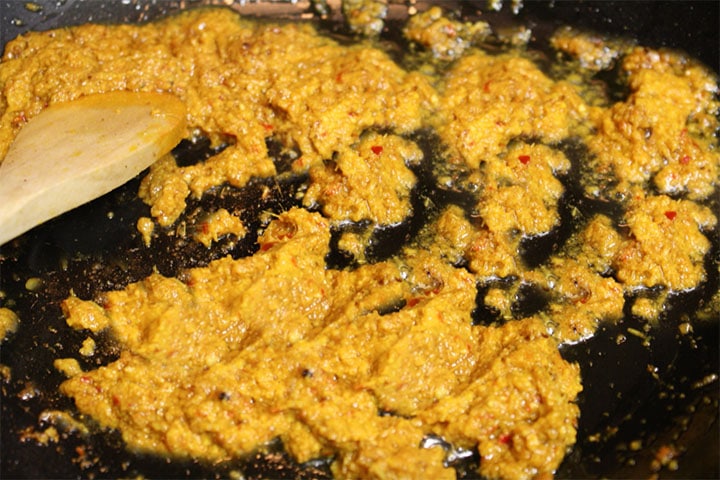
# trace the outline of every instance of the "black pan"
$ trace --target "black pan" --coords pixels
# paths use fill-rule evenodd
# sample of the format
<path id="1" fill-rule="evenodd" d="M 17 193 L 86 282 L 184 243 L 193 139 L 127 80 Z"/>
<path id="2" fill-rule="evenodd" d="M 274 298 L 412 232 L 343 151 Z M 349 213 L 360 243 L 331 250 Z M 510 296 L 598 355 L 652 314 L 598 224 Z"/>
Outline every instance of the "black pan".
<path id="1" fill-rule="evenodd" d="M 248 458 L 215 466 L 128 453 L 116 432 L 83 433 L 49 412 L 71 410 L 73 402 L 57 393 L 62 377 L 51 365 L 55 358 L 74 355 L 86 335 L 67 329 L 58 305 L 72 287 L 84 299 L 104 290 L 119 288 L 148 275 L 154 267 L 166 276 L 228 254 L 239 257 L 253 253 L 257 247 L 252 233 L 238 243 L 222 242 L 211 249 L 163 235 L 147 250 L 134 227 L 137 217 L 147 215 L 147 207 L 136 198 L 139 177 L 109 194 L 41 226 L 0 248 L 0 306 L 10 306 L 23 318 L 18 332 L 0 345 L 0 364 L 10 367 L 2 382 L 0 413 L 0 478 L 224 478 L 239 470 L 248 478 L 330 478 L 327 461 L 297 466 L 277 444 Z M 697 312 L 718 289 L 719 238 L 717 229 L 710 233 L 714 247 L 706 259 L 710 279 L 700 288 L 676 298 L 646 339 L 632 334 L 643 325 L 628 313 L 620 324 L 604 326 L 592 340 L 563 348 L 563 357 L 581 364 L 584 389 L 579 399 L 581 410 L 577 444 L 556 473 L 559 478 L 720 478 L 718 410 L 720 374 L 718 318 L 700 319 Z M 514 15 L 509 0 L 500 12 L 483 12 L 482 18 L 494 25 L 525 24 L 534 30 L 533 44 L 540 46 L 555 27 L 564 24 L 638 38 L 640 44 L 684 49 L 720 72 L 719 36 L 720 2 L 528 2 Z M 205 1 L 86 2 L 62 0 L 32 3 L 43 7 L 39 13 L 25 1 L 0 1 L 0 41 L 5 42 L 26 30 L 40 30 L 88 22 L 141 22 Z M 220 206 L 240 212 L 251 233 L 260 225 L 259 212 L 270 210 L 278 212 L 292 207 L 304 179 L 290 176 L 273 186 L 274 195 L 264 197 L 262 181 L 241 190 L 221 188 L 190 204 L 184 219 L 191 228 L 203 212 Z M 422 222 L 425 196 L 437 204 L 454 200 L 446 193 L 429 186 L 427 172 L 417 171 L 426 182 L 417 190 L 415 219 L 393 232 L 384 232 L 370 258 L 381 258 L 391 253 L 395 237 L 411 237 Z M 234 8 L 251 15 L 296 18 L 312 10 L 309 3 L 244 2 Z M 185 142 L 175 152 L 180 162 L 191 163 L 213 153 L 207 144 Z M 98 353 L 85 367 L 111 361 L 118 353 L 109 338 L 99 337 Z M 474 18 L 485 2 L 444 2 L 463 15 Z M 564 207 L 592 209 L 568 181 Z M 657 470 L 657 454 L 669 445 L 677 451 L 677 463 Z M 344 32 L 336 8 L 321 23 L 335 34 Z M 55 424 L 61 433 L 56 442 L 31 435 Z M 474 458 L 456 464 L 459 478 L 475 478 L 472 469 Z M 405 4 L 392 4 L 390 25 L 406 16 Z M 694 332 L 681 335 L 677 325 L 691 319 Z M 433 138 L 418 138 L 421 144 L 432 150 Z M 288 162 L 277 152 L 275 160 L 280 170 Z M 492 312 L 478 312 L 477 322 L 487 321 Z M 544 245 L 525 245 L 530 255 Z M 331 260 L 342 267 L 344 259 L 339 255 Z M 717 213 L 720 198 L 710 202 Z"/>

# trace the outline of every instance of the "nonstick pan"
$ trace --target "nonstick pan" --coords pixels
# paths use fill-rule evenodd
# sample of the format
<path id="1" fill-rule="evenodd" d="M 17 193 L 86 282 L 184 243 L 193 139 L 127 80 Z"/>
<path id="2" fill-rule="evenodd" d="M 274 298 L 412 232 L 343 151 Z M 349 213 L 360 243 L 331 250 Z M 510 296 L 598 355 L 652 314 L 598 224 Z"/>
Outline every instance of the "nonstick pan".
<path id="1" fill-rule="evenodd" d="M 327 461 L 298 465 L 277 444 L 237 462 L 212 466 L 192 461 L 179 461 L 127 452 L 118 433 L 88 431 L 62 412 L 72 411 L 72 401 L 57 392 L 63 377 L 53 368 L 53 360 L 74 354 L 85 336 L 66 327 L 58 304 L 73 289 L 78 296 L 88 298 L 99 291 L 120 288 L 151 273 L 155 269 L 166 276 L 228 254 L 239 257 L 253 253 L 257 247 L 253 233 L 238 243 L 222 242 L 209 249 L 178 237 L 161 236 L 147 249 L 135 228 L 137 217 L 147 215 L 147 207 L 136 197 L 141 176 L 107 195 L 37 228 L 0 249 L 0 306 L 10 306 L 23 319 L 17 332 L 0 345 L 0 478 L 225 478 L 242 475 L 246 478 L 331 478 Z M 709 233 L 713 246 L 705 262 L 710 277 L 700 288 L 675 297 L 657 324 L 648 331 L 628 312 L 618 324 L 602 326 L 596 336 L 584 342 L 563 347 L 562 356 L 581 365 L 584 390 L 578 399 L 581 409 L 577 444 L 556 473 L 558 478 L 720 478 L 718 404 L 720 400 L 720 332 L 717 314 L 704 307 L 718 289 L 719 237 L 717 229 Z M 525 25 L 534 30 L 531 45 L 541 47 L 555 27 L 567 25 L 636 38 L 640 44 L 683 49 L 718 72 L 720 68 L 720 2 L 696 2 L 545 2 L 507 3 L 498 11 L 486 10 L 487 2 L 438 2 L 464 16 L 484 19 L 494 26 Z M 26 30 L 41 30 L 90 22 L 145 22 L 177 10 L 213 3 L 208 1 L 86 1 L 59 0 L 30 2 L 0 1 L 0 32 L 2 45 Z M 283 211 L 297 204 L 296 194 L 304 179 L 290 176 L 272 186 L 273 195 L 267 196 L 261 180 L 242 189 L 220 188 L 189 204 L 183 220 L 191 226 L 205 211 L 222 207 L 241 212 L 250 233 L 258 230 L 261 211 Z M 243 2 L 232 5 L 240 13 L 265 17 L 298 19 L 312 17 L 337 36 L 345 31 L 335 2 L 329 2 L 329 11 L 307 2 Z M 207 142 L 183 142 L 174 152 L 181 163 L 196 162 L 214 153 Z M 392 40 L 394 23 L 405 19 L 409 5 L 422 10 L 427 2 L 391 2 L 387 36 Z M 92 367 L 114 359 L 118 353 L 110 338 L 100 337 L 96 355 L 83 367 Z M 456 465 L 459 478 L 478 478 L 471 469 L 476 459 L 471 456 Z M 279 169 L 288 163 L 279 149 L 270 148 Z M 442 193 L 429 188 L 420 194 L 442 203 Z M 418 226 L 408 225 L 400 234 L 406 238 Z M 579 201 L 570 189 L 566 202 Z M 716 196 L 711 202 L 717 213 L 720 199 Z M 433 139 L 419 139 L 429 149 Z M 375 253 L 378 258 L 388 254 L 380 248 Z M 692 332 L 680 327 L 690 322 Z M 389 234 L 385 244 L 394 245 Z"/>

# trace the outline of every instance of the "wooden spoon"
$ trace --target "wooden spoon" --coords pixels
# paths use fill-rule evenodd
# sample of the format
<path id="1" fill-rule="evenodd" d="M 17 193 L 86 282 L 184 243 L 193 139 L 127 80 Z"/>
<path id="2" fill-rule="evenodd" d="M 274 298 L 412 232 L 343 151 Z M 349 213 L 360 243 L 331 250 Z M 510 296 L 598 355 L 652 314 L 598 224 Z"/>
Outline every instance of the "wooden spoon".
<path id="1" fill-rule="evenodd" d="M 0 245 L 50 219 L 98 197 L 127 182 L 179 143 L 186 133 L 186 114 L 184 104 L 176 97 L 168 94 L 125 92 L 113 92 L 86 96 L 74 101 L 51 105 L 29 121 L 16 136 L 0 166 Z"/>

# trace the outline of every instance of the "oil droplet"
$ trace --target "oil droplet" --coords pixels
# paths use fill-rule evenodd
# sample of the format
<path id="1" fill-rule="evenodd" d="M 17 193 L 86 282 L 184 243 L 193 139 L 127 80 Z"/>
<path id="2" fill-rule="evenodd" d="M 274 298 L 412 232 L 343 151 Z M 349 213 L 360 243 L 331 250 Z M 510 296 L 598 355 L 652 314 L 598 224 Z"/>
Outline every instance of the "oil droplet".
<path id="1" fill-rule="evenodd" d="M 31 277 L 25 282 L 25 286 L 26 290 L 31 291 L 33 292 L 38 290 L 42 287 L 43 283 L 43 279 L 36 277 Z"/>
<path id="2" fill-rule="evenodd" d="M 26 2 L 24 6 L 25 9 L 31 12 L 36 13 L 41 12 L 43 8 L 42 5 L 40 5 L 34 2 Z"/>

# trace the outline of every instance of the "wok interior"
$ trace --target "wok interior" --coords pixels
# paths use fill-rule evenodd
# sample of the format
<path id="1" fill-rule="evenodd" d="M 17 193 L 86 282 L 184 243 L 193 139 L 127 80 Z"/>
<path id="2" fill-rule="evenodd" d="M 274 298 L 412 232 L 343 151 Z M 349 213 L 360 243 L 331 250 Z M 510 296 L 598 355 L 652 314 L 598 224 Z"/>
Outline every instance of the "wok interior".
<path id="1" fill-rule="evenodd" d="M 221 242 L 210 250 L 177 237 L 160 236 L 150 249 L 141 249 L 134 221 L 147 207 L 137 199 L 138 179 L 109 194 L 29 233 L 19 243 L 2 247 L 2 287 L 7 296 L 16 300 L 26 334 L 2 344 L 3 363 L 11 367 L 13 375 L 3 383 L 2 421 L 3 473 L 38 477 L 52 472 L 59 477 L 91 472 L 104 476 L 137 474 L 190 477 L 220 475 L 232 471 L 237 465 L 209 466 L 191 462 L 167 463 L 164 459 L 134 455 L 125 451 L 117 434 L 91 434 L 89 438 L 71 430 L 57 443 L 43 448 L 34 442 L 20 440 L 22 430 L 37 423 L 38 415 L 49 409 L 70 409 L 70 401 L 56 393 L 62 376 L 51 368 L 53 359 L 78 349 L 84 335 L 66 329 L 58 304 L 71 284 L 78 294 L 90 295 L 97 289 L 120 288 L 149 274 L 154 266 L 164 275 L 175 275 L 179 271 L 228 254 L 238 257 L 250 254 L 256 247 L 252 234 L 238 243 Z M 718 357 L 718 322 L 698 322 L 692 335 L 679 335 L 677 327 L 718 289 L 718 234 L 714 235 L 706 270 L 711 275 L 702 288 L 677 296 L 659 325 L 653 329 L 651 347 L 630 332 L 641 328 L 640 322 L 628 314 L 622 323 L 604 326 L 591 340 L 563 348 L 564 358 L 581 363 L 584 391 L 580 397 L 581 414 L 577 446 L 558 471 L 558 477 L 645 475 L 658 445 L 672 441 L 688 450 L 679 470 L 668 475 L 689 476 L 717 475 L 718 436 L 717 431 L 718 395 L 717 387 Z M 223 206 L 245 206 L 243 221 L 257 226 L 261 211 L 283 211 L 298 203 L 295 195 L 304 178 L 288 177 L 273 188 L 274 195 L 263 197 L 262 181 L 241 189 L 219 189 L 186 208 L 189 225 L 203 213 Z M 278 476 L 316 478 L 330 475 L 326 464 L 297 465 L 278 447 L 239 463 L 247 477 Z M 382 257 L 397 244 L 397 235 L 404 239 L 419 227 L 407 224 L 381 238 L 375 256 Z M 185 143 L 176 150 L 178 161 L 191 162 L 210 154 L 202 141 Z M 116 358 L 117 351 L 109 338 L 87 366 L 92 368 Z M 458 464 L 459 477 L 472 478 L 469 468 L 476 459 L 469 458 Z M 417 194 L 438 199 L 447 193 L 419 185 Z M 27 291 L 25 278 L 43 277 L 43 289 Z M 565 179 L 568 192 L 562 208 L 569 209 L 574 201 L 571 178 Z M 576 7 L 574 19 L 599 6 L 585 2 Z M 546 253 L 546 244 L 527 245 L 527 256 Z M 537 26 L 547 21 L 557 10 L 537 14 Z M 519 20 L 541 8 L 530 4 Z M 275 164 L 282 166 L 284 161 L 278 151 Z M 530 291 L 526 299 L 530 309 L 534 298 Z M 42 465 L 35 461 L 36 455 L 43 455 Z M 619 334 L 628 340 L 618 346 Z M 340 266 L 344 261 L 341 255 L 334 260 Z"/>

